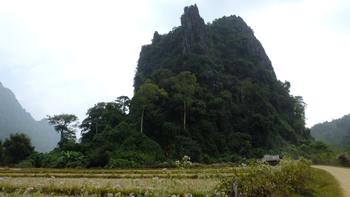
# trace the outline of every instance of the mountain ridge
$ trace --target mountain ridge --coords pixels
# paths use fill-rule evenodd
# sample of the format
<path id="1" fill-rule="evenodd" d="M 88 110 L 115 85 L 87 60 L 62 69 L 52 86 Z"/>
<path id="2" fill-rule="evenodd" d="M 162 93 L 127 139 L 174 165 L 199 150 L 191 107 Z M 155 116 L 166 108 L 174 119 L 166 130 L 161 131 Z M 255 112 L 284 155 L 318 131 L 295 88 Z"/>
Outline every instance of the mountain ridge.
<path id="1" fill-rule="evenodd" d="M 346 147 L 350 146 L 350 114 L 349 114 L 340 118 L 332 120 L 333 121 L 327 121 L 320 123 L 317 124 L 312 127 L 311 128 L 311 135 L 316 139 L 324 142 L 330 145 L 338 147 Z"/>
<path id="2" fill-rule="evenodd" d="M 16 132 L 24 133 L 30 137 L 33 145 L 35 146 L 37 151 L 46 152 L 52 150 L 56 145 L 58 141 L 58 135 L 45 119 L 37 121 L 32 117 L 30 113 L 25 110 L 18 101 L 15 95 L 11 90 L 7 88 L 0 82 L 0 139 L 4 140 L 3 139 L 7 137 L 12 133 L 18 133 Z"/>

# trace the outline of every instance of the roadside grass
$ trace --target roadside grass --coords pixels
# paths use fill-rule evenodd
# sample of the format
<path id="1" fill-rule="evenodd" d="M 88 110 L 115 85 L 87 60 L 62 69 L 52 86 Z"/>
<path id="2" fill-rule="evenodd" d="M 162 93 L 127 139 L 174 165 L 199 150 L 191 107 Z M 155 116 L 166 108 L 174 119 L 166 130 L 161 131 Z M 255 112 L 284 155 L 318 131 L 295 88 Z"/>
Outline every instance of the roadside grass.
<path id="1" fill-rule="evenodd" d="M 244 167 L 243 170 L 236 170 L 235 176 L 231 179 L 224 179 L 222 183 L 219 186 L 221 192 L 229 193 L 232 183 L 236 183 L 240 197 L 343 197 L 342 191 L 339 184 L 332 175 L 325 171 L 313 168 L 310 166 L 311 162 L 304 159 L 296 160 L 292 160 L 288 158 L 284 158 L 277 166 L 271 166 L 264 163 L 254 163 Z"/>
<path id="2" fill-rule="evenodd" d="M 311 168 L 312 173 L 311 174 L 311 179 L 308 184 L 310 184 L 307 186 L 313 190 L 312 196 L 315 197 L 343 197 L 344 195 L 342 190 L 339 184 L 335 178 L 329 173 L 324 170 L 319 169 Z"/>

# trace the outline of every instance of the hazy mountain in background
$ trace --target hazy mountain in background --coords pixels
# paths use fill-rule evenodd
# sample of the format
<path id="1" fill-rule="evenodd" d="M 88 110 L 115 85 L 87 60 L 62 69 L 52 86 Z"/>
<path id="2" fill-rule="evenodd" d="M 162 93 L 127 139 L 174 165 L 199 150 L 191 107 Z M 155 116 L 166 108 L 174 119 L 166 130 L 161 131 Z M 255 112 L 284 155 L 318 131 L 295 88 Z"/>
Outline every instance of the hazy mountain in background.
<path id="1" fill-rule="evenodd" d="M 45 152 L 50 150 L 54 148 L 59 140 L 59 135 L 54 131 L 53 127 L 49 125 L 45 119 L 40 121 L 34 120 L 30 113 L 26 112 L 24 108 L 20 104 L 17 100 L 14 94 L 10 89 L 6 88 L 0 83 L 0 139 L 4 140 L 3 139 L 7 137 L 12 133 L 18 132 L 27 134 L 31 139 L 32 143 L 35 147 L 37 151 Z"/>
<path id="2" fill-rule="evenodd" d="M 346 115 L 341 118 L 328 122 L 328 121 L 314 125 L 311 129 L 311 135 L 316 139 L 324 142 L 331 145 L 339 147 L 346 147 L 350 145 L 350 114 Z"/>

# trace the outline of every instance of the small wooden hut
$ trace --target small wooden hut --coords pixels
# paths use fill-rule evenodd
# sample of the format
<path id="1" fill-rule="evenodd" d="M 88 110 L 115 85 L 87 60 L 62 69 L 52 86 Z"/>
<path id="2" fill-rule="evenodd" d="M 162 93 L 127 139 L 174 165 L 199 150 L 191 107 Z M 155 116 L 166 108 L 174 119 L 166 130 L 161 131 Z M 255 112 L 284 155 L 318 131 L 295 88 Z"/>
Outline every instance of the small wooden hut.
<path id="1" fill-rule="evenodd" d="M 264 155 L 264 158 L 263 156 L 262 161 L 267 163 L 271 165 L 277 165 L 280 161 L 280 156 L 278 155 Z"/>

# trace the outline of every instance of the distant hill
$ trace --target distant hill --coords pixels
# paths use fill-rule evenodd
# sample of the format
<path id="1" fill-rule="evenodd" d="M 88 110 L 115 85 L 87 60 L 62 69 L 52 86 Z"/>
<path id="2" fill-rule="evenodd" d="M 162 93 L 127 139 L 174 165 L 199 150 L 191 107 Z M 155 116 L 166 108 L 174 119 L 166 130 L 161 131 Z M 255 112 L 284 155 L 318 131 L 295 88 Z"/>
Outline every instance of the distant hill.
<path id="1" fill-rule="evenodd" d="M 344 117 L 329 122 L 325 122 L 317 124 L 311 128 L 311 135 L 316 139 L 324 142 L 330 145 L 341 147 L 343 147 L 350 146 L 350 113 L 349 115 L 342 116 Z"/>
<path id="2" fill-rule="evenodd" d="M 12 133 L 20 132 L 28 135 L 31 139 L 32 143 L 35 147 L 37 151 L 45 152 L 51 150 L 56 146 L 59 139 L 59 135 L 54 131 L 53 127 L 49 125 L 47 121 L 45 120 L 38 121 L 34 120 L 30 113 L 26 112 L 17 100 L 14 94 L 10 89 L 6 88 L 0 83 L 0 139 L 4 140 L 3 139 L 7 137 Z"/>

